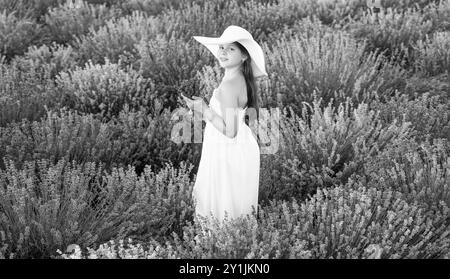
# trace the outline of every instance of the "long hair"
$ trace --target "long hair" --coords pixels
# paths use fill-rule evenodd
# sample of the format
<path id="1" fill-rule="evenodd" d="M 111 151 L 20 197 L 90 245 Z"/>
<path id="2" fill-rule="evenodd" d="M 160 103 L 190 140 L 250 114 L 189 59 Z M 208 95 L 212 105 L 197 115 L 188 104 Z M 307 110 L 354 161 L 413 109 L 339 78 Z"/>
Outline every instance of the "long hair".
<path id="1" fill-rule="evenodd" d="M 255 77 L 253 75 L 253 71 L 251 65 L 251 57 L 246 49 L 243 45 L 238 42 L 234 42 L 238 47 L 247 57 L 242 65 L 242 71 L 246 82 L 247 94 L 247 98 L 248 100 L 247 104 L 248 108 L 253 107 L 256 111 L 256 120 L 260 119 L 259 118 L 259 105 L 257 95 L 257 89 Z M 249 123 L 246 117 L 245 121 L 248 126 Z"/>

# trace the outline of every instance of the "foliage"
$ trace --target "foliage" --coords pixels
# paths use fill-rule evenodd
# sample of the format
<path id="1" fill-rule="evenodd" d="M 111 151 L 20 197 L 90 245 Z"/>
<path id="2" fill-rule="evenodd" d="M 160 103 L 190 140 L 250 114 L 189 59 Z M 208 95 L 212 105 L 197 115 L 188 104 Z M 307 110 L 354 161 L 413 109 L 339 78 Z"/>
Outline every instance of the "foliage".
<path id="1" fill-rule="evenodd" d="M 120 8 L 123 9 L 125 14 L 130 14 L 136 10 L 140 11 L 145 12 L 145 14 L 153 16 L 157 15 L 170 8 L 178 9 L 181 3 L 187 0 L 129 0 L 121 1 Z"/>
<path id="2" fill-rule="evenodd" d="M 152 80 L 155 84 L 155 90 L 164 106 L 173 110 L 178 106 L 178 101 L 181 92 L 187 96 L 198 94 L 198 87 L 197 72 L 201 70 L 207 62 L 213 62 L 215 58 L 209 51 L 197 45 L 194 46 L 194 42 L 189 43 L 185 43 L 176 38 L 166 38 L 158 35 L 155 39 L 143 40 L 135 46 L 138 52 L 137 59 L 137 63 L 139 63 L 139 71 L 143 77 Z"/>
<path id="3" fill-rule="evenodd" d="M 192 214 L 192 204 L 187 202 L 192 187 L 187 176 L 189 168 L 182 164 L 178 170 L 169 165 L 156 174 L 148 165 L 141 177 L 136 174 L 133 167 L 114 169 L 109 173 L 104 173 L 96 163 L 87 163 L 82 166 L 62 160 L 53 165 L 47 160 L 39 160 L 26 163 L 23 169 L 17 169 L 12 162 L 8 162 L 6 170 L 0 170 L 0 247 L 4 248 L 1 254 L 19 258 L 40 258 L 55 255 L 57 249 L 62 249 L 71 243 L 78 243 L 83 248 L 119 237 L 151 235 L 153 237 L 163 236 L 183 225 L 185 217 Z"/>
<path id="4" fill-rule="evenodd" d="M 370 13 L 365 0 L 212 0 L 161 1 L 157 0 L 47 0 L 25 1 L 0 0 L 0 258 L 450 258 L 449 224 L 450 85 L 449 60 L 450 0 L 384 0 L 379 14 Z M 179 93 L 209 98 L 223 76 L 223 69 L 213 55 L 191 36 L 218 37 L 228 25 L 238 25 L 248 30 L 263 49 L 268 77 L 256 79 L 260 121 L 251 125 L 261 150 L 259 205 L 257 213 L 222 224 L 194 216 L 192 189 L 202 148 L 196 141 L 203 130 L 203 123 L 187 115 Z"/>
<path id="5" fill-rule="evenodd" d="M 353 258 L 432 258 L 444 256 L 449 251 L 448 228 L 444 222 L 449 210 L 438 212 L 432 216 L 426 216 L 417 204 L 410 204 L 404 201 L 400 193 L 390 190 L 367 189 L 357 184 L 328 189 L 320 190 L 309 200 L 299 204 L 295 199 L 290 202 L 274 202 L 264 208 L 259 209 L 259 219 L 252 216 L 243 217 L 220 224 L 214 219 L 209 227 L 203 228 L 198 223 L 186 225 L 182 237 L 173 233 L 173 238 L 162 244 L 155 241 L 135 244 L 130 240 L 124 243 L 123 241 L 106 243 L 97 249 L 88 249 L 84 255 L 80 252 L 72 258 L 241 258 L 326 258 L 330 259 Z M 70 255 L 62 254 L 63 258 L 70 258 Z"/>
<path id="6" fill-rule="evenodd" d="M 431 142 L 425 141 L 420 143 L 410 140 L 401 140 L 381 152 L 378 156 L 368 159 L 365 163 L 364 178 L 368 180 L 367 187 L 374 188 L 393 189 L 403 193 L 408 202 L 416 202 L 426 209 L 426 214 L 433 214 L 442 207 L 450 208 L 450 145 L 448 140 L 440 139 L 436 139 Z"/>
<path id="7" fill-rule="evenodd" d="M 431 95 L 428 91 L 420 95 L 416 93 L 414 98 L 410 99 L 407 95 L 397 93 L 396 96 L 392 98 L 389 102 L 384 103 L 380 102 L 373 102 L 372 109 L 380 111 L 380 119 L 385 123 L 391 123 L 397 119 L 404 119 L 404 121 L 410 122 L 415 131 L 412 135 L 417 142 L 421 142 L 432 139 L 439 138 L 445 138 L 450 140 L 450 103 L 438 95 Z"/>
<path id="8" fill-rule="evenodd" d="M 147 165 L 151 165 L 153 169 L 159 170 L 167 163 L 174 162 L 175 166 L 180 162 L 185 161 L 196 162 L 199 158 L 200 151 L 196 148 L 189 148 L 185 143 L 181 146 L 167 139 L 171 137 L 171 131 L 174 124 L 170 113 L 166 110 L 160 111 L 154 116 L 148 114 L 143 111 L 131 111 L 127 109 L 121 112 L 117 118 L 105 123 L 95 118 L 92 114 L 84 115 L 62 109 L 58 112 L 49 111 L 44 119 L 39 122 L 30 122 L 25 120 L 20 123 L 12 124 L 4 128 L 0 128 L 0 159 L 12 160 L 19 169 L 28 161 L 46 159 L 55 162 L 64 159 L 69 162 L 75 161 L 80 164 L 88 162 L 95 162 L 102 163 L 105 169 L 109 170 L 113 167 L 125 166 L 130 164 L 134 166 L 139 174 Z M 5 169 L 4 162 L 0 162 L 0 169 Z"/>
<path id="9" fill-rule="evenodd" d="M 399 67 L 390 63 L 377 53 L 364 54 L 364 44 L 360 44 L 343 32 L 334 32 L 309 36 L 295 35 L 290 39 L 281 38 L 271 46 L 264 44 L 264 49 L 267 54 L 267 60 L 270 84 L 268 88 L 265 88 L 272 97 L 279 93 L 282 97 L 282 103 L 285 107 L 288 103 L 296 113 L 300 113 L 301 102 L 311 102 L 315 93 L 327 103 L 333 98 L 337 105 L 350 96 L 354 102 L 369 102 L 377 96 L 388 100 L 394 89 L 402 89 L 405 84 L 406 72 Z"/>
<path id="10" fill-rule="evenodd" d="M 414 65 L 417 71 L 421 72 L 428 76 L 433 76 L 438 75 L 444 73 L 449 74 L 450 64 L 450 31 L 445 32 L 439 32 L 433 33 L 431 37 L 427 37 L 425 40 L 419 40 L 414 46 L 414 53 L 413 51 L 414 59 Z"/>
<path id="11" fill-rule="evenodd" d="M 6 64 L 3 60 L 0 64 L 0 127 L 6 126 L 8 123 L 19 122 L 23 119 L 27 119 L 30 121 L 38 120 L 45 115 L 47 109 L 54 106 L 55 87 L 54 83 L 50 78 L 50 73 L 42 70 L 37 64 L 36 67 L 23 68 L 19 61 L 12 61 L 10 65 Z"/>
<path id="12" fill-rule="evenodd" d="M 256 41 L 263 40 L 266 34 L 279 29 L 286 25 L 291 25 L 296 19 L 306 17 L 308 12 L 305 11 L 301 1 L 281 1 L 278 3 L 260 3 L 260 1 L 214 0 L 216 1 L 191 2 L 187 1 L 182 3 L 177 9 L 169 9 L 159 15 L 158 18 L 159 32 L 167 35 L 168 37 L 175 36 L 186 41 L 192 40 L 192 36 L 202 34 L 205 36 L 220 36 L 220 32 L 230 25 L 237 25 L 251 31 L 252 35 Z"/>
<path id="13" fill-rule="evenodd" d="M 330 101 L 324 109 L 320 105 L 323 99 L 315 99 L 311 107 L 307 102 L 303 106 L 301 115 L 297 115 L 290 109 L 290 117 L 287 116 L 289 109 L 283 109 L 280 124 L 280 149 L 276 154 L 267 156 L 262 162 L 261 171 L 261 199 L 263 203 L 273 199 L 284 200 L 294 197 L 301 202 L 318 189 L 328 188 L 341 183 L 345 184 L 351 175 L 361 173 L 363 162 L 374 156 L 395 140 L 410 137 L 412 130 L 409 123 L 402 120 L 396 120 L 386 125 L 380 120 L 379 112 L 369 109 L 367 103 L 353 104 L 349 99 L 344 103 L 340 104 L 336 110 Z"/>
<path id="14" fill-rule="evenodd" d="M 80 62 L 84 63 L 90 60 L 94 63 L 104 63 L 106 58 L 113 63 L 117 63 L 120 57 L 124 61 L 129 61 L 134 62 L 133 58 L 138 53 L 134 46 L 142 39 L 147 39 L 150 34 L 157 34 L 156 23 L 156 19 L 150 17 L 146 17 L 141 11 L 135 11 L 130 15 L 111 19 L 97 30 L 91 30 L 86 34 L 74 39 L 74 44 L 80 55 Z"/>
<path id="15" fill-rule="evenodd" d="M 0 54 L 4 55 L 9 60 L 16 55 L 20 55 L 24 53 L 31 44 L 39 43 L 40 37 L 42 33 L 42 26 L 33 19 L 29 17 L 21 18 L 17 16 L 15 11 L 8 13 L 7 10 L 0 10 Z"/>
<path id="16" fill-rule="evenodd" d="M 5 11 L 8 13 L 15 11 L 17 16 L 20 18 L 25 18 L 30 17 L 36 20 L 41 23 L 43 17 L 49 8 L 57 6 L 65 0 L 35 0 L 31 1 L 27 0 L 0 0 L 0 10 Z"/>
<path id="17" fill-rule="evenodd" d="M 59 43 L 66 43 L 71 42 L 74 36 L 79 36 L 86 33 L 91 29 L 96 30 L 107 21 L 120 15 L 119 10 L 107 8 L 106 5 L 94 5 L 82 0 L 66 0 L 63 4 L 49 10 L 45 17 L 45 23 L 52 41 Z"/>
<path id="18" fill-rule="evenodd" d="M 346 27 L 353 36 L 359 40 L 363 40 L 367 42 L 366 51 L 373 51 L 378 50 L 384 52 L 386 56 L 394 58 L 395 56 L 400 61 L 405 57 L 405 47 L 408 48 L 417 41 L 425 38 L 425 36 L 433 31 L 433 22 L 424 15 L 413 8 L 409 8 L 404 11 L 400 11 L 389 9 L 378 15 L 374 15 L 366 12 L 360 20 L 349 22 Z"/>
<path id="19" fill-rule="evenodd" d="M 152 112 L 156 109 L 152 106 L 156 98 L 152 81 L 144 78 L 140 74 L 129 67 L 126 69 L 122 69 L 121 60 L 118 64 L 112 63 L 108 59 L 104 65 L 94 64 L 90 61 L 82 68 L 76 65 L 75 69 L 60 73 L 56 78 L 57 87 L 60 92 L 61 107 L 66 106 L 85 113 L 101 114 L 103 118 L 108 120 L 117 115 L 123 109 L 125 104 L 132 109 L 137 109 L 141 107 L 145 107 Z"/>
<path id="20" fill-rule="evenodd" d="M 27 52 L 22 56 L 17 57 L 14 59 L 17 63 L 19 68 L 23 71 L 27 72 L 35 70 L 41 71 L 44 76 L 47 72 L 50 78 L 54 79 L 59 72 L 75 68 L 77 64 L 77 52 L 70 46 L 61 45 L 54 42 L 50 45 L 34 46 L 29 47 Z"/>

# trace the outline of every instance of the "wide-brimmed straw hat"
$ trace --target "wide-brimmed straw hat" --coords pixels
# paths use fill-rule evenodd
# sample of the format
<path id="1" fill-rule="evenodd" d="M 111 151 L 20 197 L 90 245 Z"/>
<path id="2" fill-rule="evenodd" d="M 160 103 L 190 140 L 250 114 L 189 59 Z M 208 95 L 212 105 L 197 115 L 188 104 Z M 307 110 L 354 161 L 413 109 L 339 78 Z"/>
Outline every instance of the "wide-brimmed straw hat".
<path id="1" fill-rule="evenodd" d="M 265 68 L 265 61 L 263 51 L 260 45 L 255 41 L 250 33 L 242 27 L 231 25 L 224 30 L 223 34 L 219 37 L 215 37 L 193 36 L 193 38 L 202 44 L 211 51 L 216 58 L 219 59 L 218 55 L 219 45 L 234 42 L 238 42 L 245 47 L 251 57 L 251 64 L 253 72 L 254 77 L 267 76 Z"/>

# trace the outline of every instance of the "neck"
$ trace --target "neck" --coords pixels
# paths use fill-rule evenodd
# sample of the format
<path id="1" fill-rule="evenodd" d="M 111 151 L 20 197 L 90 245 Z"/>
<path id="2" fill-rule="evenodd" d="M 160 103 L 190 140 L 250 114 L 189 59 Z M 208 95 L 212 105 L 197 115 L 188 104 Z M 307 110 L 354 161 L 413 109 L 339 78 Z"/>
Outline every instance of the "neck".
<path id="1" fill-rule="evenodd" d="M 225 73 L 223 79 L 228 79 L 234 76 L 240 72 L 240 65 L 230 68 L 225 68 Z"/>

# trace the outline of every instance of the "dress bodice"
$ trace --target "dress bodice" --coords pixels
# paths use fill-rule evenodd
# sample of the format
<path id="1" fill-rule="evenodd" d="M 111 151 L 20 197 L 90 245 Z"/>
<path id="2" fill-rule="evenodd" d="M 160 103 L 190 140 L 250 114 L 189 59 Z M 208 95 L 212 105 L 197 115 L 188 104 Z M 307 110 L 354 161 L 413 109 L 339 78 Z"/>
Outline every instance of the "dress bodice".
<path id="1" fill-rule="evenodd" d="M 212 97 L 210 99 L 210 106 L 222 117 L 223 117 L 221 108 L 220 103 L 216 96 L 218 89 L 217 87 L 216 89 L 214 89 Z M 239 114 L 240 118 L 238 119 L 242 119 L 242 117 L 245 113 L 248 107 L 248 105 L 243 108 L 236 108 L 239 110 Z"/>

